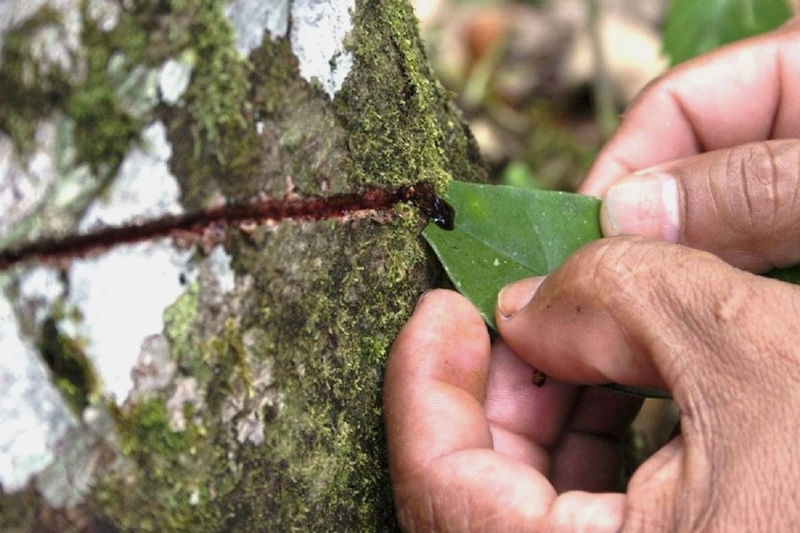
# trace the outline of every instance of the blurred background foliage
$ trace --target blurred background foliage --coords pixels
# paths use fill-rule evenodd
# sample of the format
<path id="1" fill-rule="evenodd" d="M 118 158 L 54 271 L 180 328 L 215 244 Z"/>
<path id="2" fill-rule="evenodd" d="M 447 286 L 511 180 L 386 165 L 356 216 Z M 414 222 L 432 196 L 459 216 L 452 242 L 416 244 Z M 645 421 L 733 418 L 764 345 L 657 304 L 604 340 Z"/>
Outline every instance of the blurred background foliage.
<path id="1" fill-rule="evenodd" d="M 491 172 L 493 182 L 518 186 L 575 191 L 601 146 L 614 129 L 623 110 L 647 83 L 670 67 L 722 45 L 776 28 L 800 10 L 800 0 L 493 0 L 413 0 L 432 65 L 465 114 Z M 627 438 L 627 475 L 672 435 L 678 414 L 671 401 L 648 399 Z"/>
<path id="2" fill-rule="evenodd" d="M 663 35 L 664 50 L 670 58 L 673 65 L 714 49 L 722 45 L 772 30 L 780 25 L 791 17 L 793 9 L 788 0 L 673 0 L 667 13 Z"/>
<path id="3" fill-rule="evenodd" d="M 724 44 L 773 29 L 788 19 L 800 0 L 583 0 L 413 0 L 431 61 L 442 83 L 453 92 L 469 123 L 496 182 L 545 189 L 575 191 L 601 146 L 615 128 L 620 114 L 645 84 L 673 65 Z"/>

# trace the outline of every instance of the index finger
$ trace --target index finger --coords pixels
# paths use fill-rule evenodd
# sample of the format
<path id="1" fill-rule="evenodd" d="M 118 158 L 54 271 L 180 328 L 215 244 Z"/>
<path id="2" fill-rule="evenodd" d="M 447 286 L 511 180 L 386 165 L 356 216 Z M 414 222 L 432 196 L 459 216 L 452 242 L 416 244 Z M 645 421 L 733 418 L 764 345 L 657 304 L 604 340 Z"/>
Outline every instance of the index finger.
<path id="1" fill-rule="evenodd" d="M 662 163 L 713 150 L 769 139 L 792 138 L 800 136 L 800 42 L 800 16 L 768 34 L 735 43 L 680 65 L 649 85 L 626 112 L 616 133 L 601 152 L 581 188 L 583 193 L 602 196 L 610 185 L 627 174 Z"/>

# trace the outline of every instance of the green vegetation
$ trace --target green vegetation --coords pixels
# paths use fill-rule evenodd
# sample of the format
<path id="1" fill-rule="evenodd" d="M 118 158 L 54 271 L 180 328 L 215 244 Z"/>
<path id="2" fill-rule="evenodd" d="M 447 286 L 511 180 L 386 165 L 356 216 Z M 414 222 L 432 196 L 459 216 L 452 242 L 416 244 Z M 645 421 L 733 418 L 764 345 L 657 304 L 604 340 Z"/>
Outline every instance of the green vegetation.
<path id="1" fill-rule="evenodd" d="M 672 0 L 667 16 L 664 31 L 664 51 L 670 58 L 673 65 L 712 50 L 722 45 L 772 30 L 790 18 L 792 12 L 787 0 L 710 0 L 706 1 L 686 0 Z"/>

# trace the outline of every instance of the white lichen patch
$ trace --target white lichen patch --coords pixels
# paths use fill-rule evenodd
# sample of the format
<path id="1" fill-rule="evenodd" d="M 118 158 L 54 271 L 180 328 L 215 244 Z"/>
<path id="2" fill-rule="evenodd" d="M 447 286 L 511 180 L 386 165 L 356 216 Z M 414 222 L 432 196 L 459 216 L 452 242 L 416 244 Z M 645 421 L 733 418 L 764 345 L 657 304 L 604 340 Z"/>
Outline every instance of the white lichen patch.
<path id="1" fill-rule="evenodd" d="M 158 69 L 148 68 L 142 65 L 138 65 L 131 68 L 128 57 L 121 53 L 115 53 L 110 57 L 107 67 L 107 74 L 112 83 L 119 108 L 132 118 L 144 120 L 158 103 L 158 93 L 159 73 Z"/>
<path id="2" fill-rule="evenodd" d="M 153 394 L 168 387 L 172 381 L 177 369 L 177 363 L 171 358 L 169 341 L 161 334 L 149 336 L 144 340 L 139 356 L 134 366 L 131 370 L 131 376 L 134 386 L 135 395 L 139 398 Z M 131 399 L 131 394 L 127 399 Z"/>
<path id="3" fill-rule="evenodd" d="M 16 304 L 19 313 L 21 313 L 37 327 L 52 313 L 52 306 L 64 293 L 65 288 L 61 276 L 56 269 L 49 267 L 35 267 L 22 272 L 18 279 L 19 292 Z"/>
<path id="4" fill-rule="evenodd" d="M 0 50 L 2 50 L 4 45 L 5 35 L 8 31 L 15 28 L 36 14 L 39 10 L 45 4 L 46 0 L 5 0 L 0 3 Z M 2 54 L 0 54 L 0 67 L 2 67 Z"/>
<path id="5" fill-rule="evenodd" d="M 171 214 L 178 214 L 183 211 L 179 202 L 180 192 L 178 182 L 169 169 L 168 163 L 173 151 L 166 137 L 166 128 L 162 122 L 157 121 L 142 131 L 142 144 L 133 148 L 126 156 L 112 185 L 105 196 L 97 200 L 91 205 L 79 226 L 80 231 L 88 231 L 94 228 L 112 225 L 120 225 Z"/>
<path id="6" fill-rule="evenodd" d="M 4 492 L 11 493 L 23 489 L 34 476 L 53 463 L 56 449 L 70 428 L 75 426 L 77 422 L 50 379 L 46 368 L 38 358 L 30 341 L 22 336 L 10 303 L 4 296 L 0 296 L 0 387 L 4 395 L 0 409 L 0 484 Z"/>
<path id="7" fill-rule="evenodd" d="M 41 186 L 36 177 L 30 175 L 23 167 L 17 156 L 13 140 L 8 136 L 0 132 L 0 211 L 5 215 L 0 218 L 0 241 L 8 237 L 11 229 L 22 220 L 25 216 L 40 200 L 46 188 Z"/>
<path id="8" fill-rule="evenodd" d="M 61 15 L 61 24 L 53 24 L 37 29 L 31 37 L 31 54 L 35 64 L 40 76 L 56 71 L 66 74 L 72 83 L 79 83 L 85 75 L 84 62 L 75 59 L 81 57 L 80 53 L 82 22 L 79 10 L 74 8 L 73 2 L 66 0 L 48 2 L 48 8 L 53 9 Z"/>
<path id="9" fill-rule="evenodd" d="M 122 8 L 122 4 L 114 0 L 89 0 L 87 7 L 87 14 L 97 25 L 101 31 L 108 32 L 112 30 L 117 26 L 120 16 Z"/>
<path id="10" fill-rule="evenodd" d="M 186 431 L 188 421 L 186 418 L 187 408 L 191 408 L 192 412 L 198 413 L 202 411 L 205 404 L 204 396 L 195 377 L 176 377 L 178 365 L 171 355 L 169 342 L 164 335 L 154 335 L 145 341 L 143 348 L 135 365 L 131 372 L 134 384 L 134 389 L 126 400 L 126 405 L 133 405 L 145 399 L 159 394 L 167 398 L 166 403 L 170 428 L 174 431 Z"/>
<path id="11" fill-rule="evenodd" d="M 0 243 L 10 237 L 23 221 L 43 203 L 56 182 L 58 177 L 55 166 L 56 136 L 56 125 L 52 120 L 40 124 L 35 134 L 36 151 L 24 162 L 19 158 L 13 140 L 8 136 L 0 132 L 0 211 L 3 215 L 0 219 Z"/>
<path id="12" fill-rule="evenodd" d="M 317 80 L 331 99 L 335 96 L 353 66 L 353 56 L 344 45 L 345 36 L 352 28 L 352 12 L 356 6 L 353 0 L 248 0 L 234 0 L 226 5 L 225 12 L 235 31 L 237 50 L 245 56 L 263 43 L 265 29 L 273 40 L 286 37 L 291 15 L 291 48 L 298 59 L 301 76 L 309 82 Z"/>
<path id="13" fill-rule="evenodd" d="M 174 105 L 178 103 L 189 85 L 196 58 L 194 53 L 186 52 L 178 59 L 170 59 L 164 62 L 159 70 L 158 77 L 158 88 L 162 101 L 170 105 Z"/>
<path id="14" fill-rule="evenodd" d="M 38 491 L 53 508 L 66 508 L 73 507 L 81 503 L 89 492 L 96 473 L 104 456 L 110 451 L 116 451 L 116 435 L 114 431 L 114 420 L 106 409 L 89 407 L 83 413 L 81 424 L 69 428 L 61 445 L 55 448 L 55 461 L 36 476 L 36 487 Z"/>
<path id="15" fill-rule="evenodd" d="M 63 322 L 64 331 L 74 338 L 80 337 L 86 340 L 86 352 L 98 373 L 105 393 L 122 404 L 133 387 L 131 372 L 148 338 L 163 331 L 163 310 L 177 299 L 184 289 L 180 279 L 193 251 L 176 249 L 168 238 L 155 241 L 116 246 L 103 254 L 73 261 L 68 273 L 69 294 L 67 300 L 70 307 L 79 311 L 81 319 L 76 323 Z"/>
<path id="16" fill-rule="evenodd" d="M 207 258 L 209 268 L 216 279 L 221 293 L 230 293 L 235 287 L 235 274 L 231 266 L 232 257 L 227 253 L 222 245 L 216 245 Z"/>
<path id="17" fill-rule="evenodd" d="M 205 399 L 203 394 L 199 387 L 197 380 L 193 377 L 182 377 L 175 380 L 175 386 L 168 400 L 166 405 L 169 416 L 169 422 L 170 428 L 174 431 L 185 431 L 187 426 L 186 414 L 188 406 L 196 413 L 200 412 L 205 404 Z"/>
<path id="18" fill-rule="evenodd" d="M 29 36 L 32 61 L 26 64 L 22 75 L 30 82 L 35 74 L 45 74 L 56 68 L 74 80 L 83 75 L 83 70 L 75 60 L 79 55 L 82 24 L 79 10 L 73 0 L 3 0 L 0 4 L 0 50 L 3 49 L 6 33 L 16 28 L 36 15 L 45 6 L 59 17 L 59 22 L 38 27 L 34 33 Z M 2 67 L 2 55 L 0 55 L 0 67 Z"/>
<path id="19" fill-rule="evenodd" d="M 288 31 L 289 21 L 289 0 L 233 0 L 226 5 L 224 11 L 235 31 L 237 49 L 242 55 L 246 56 L 254 49 L 261 45 L 265 29 L 273 40 L 285 37 Z"/>
<path id="20" fill-rule="evenodd" d="M 58 508 L 71 507 L 80 503 L 89 491 L 100 458 L 114 441 L 113 422 L 106 411 L 92 407 L 85 409 L 80 420 L 69 409 L 34 347 L 33 341 L 21 332 L 20 317 L 30 315 L 24 307 L 38 301 L 44 311 L 49 304 L 61 296 L 63 288 L 54 270 L 40 267 L 19 275 L 18 296 L 13 305 L 4 297 L 0 295 L 0 386 L 5 394 L 0 411 L 0 485 L 7 495 L 23 489 L 32 483 L 51 507 Z"/>
<path id="21" fill-rule="evenodd" d="M 264 438 L 264 426 L 263 417 L 260 417 L 256 411 L 250 411 L 243 416 L 237 419 L 236 426 L 236 438 L 239 443 L 249 442 L 256 446 L 262 445 Z"/>
<path id="22" fill-rule="evenodd" d="M 84 210 L 88 200 L 100 184 L 98 180 L 92 179 L 87 165 L 76 165 L 76 154 L 74 146 L 74 121 L 56 113 L 37 124 L 34 141 L 35 151 L 24 157 L 18 154 L 12 140 L 0 132 L 0 211 L 3 215 L 0 219 L 0 246 L 23 240 L 30 240 L 38 236 L 60 234 L 73 227 L 76 213 Z"/>
<path id="23" fill-rule="evenodd" d="M 100 226 L 127 223 L 150 217 L 181 213 L 179 184 L 168 168 L 173 149 L 167 139 L 165 125 L 157 120 L 142 131 L 141 140 L 132 147 L 124 159 L 112 184 L 103 196 L 85 207 L 101 182 L 91 177 L 88 165 L 75 165 L 76 154 L 74 147 L 74 122 L 57 114 L 38 125 L 35 136 L 35 152 L 23 159 L 17 153 L 12 139 L 0 132 L 0 213 L 0 244 L 57 233 L 73 227 L 76 213 L 85 211 L 78 228 L 83 231 Z M 47 213 L 47 217 L 37 217 L 42 212 Z"/>
<path id="24" fill-rule="evenodd" d="M 279 413 L 283 406 L 283 394 L 273 387 L 274 379 L 273 372 L 274 360 L 255 351 L 256 347 L 264 347 L 266 341 L 264 331 L 252 329 L 245 332 L 242 337 L 245 354 L 245 368 L 240 369 L 240 375 L 231 382 L 232 390 L 222 403 L 221 418 L 223 423 L 232 424 L 238 445 L 249 443 L 257 446 L 263 443 L 265 424 L 264 416 L 265 411 L 272 410 Z"/>
<path id="25" fill-rule="evenodd" d="M 352 28 L 352 12 L 355 7 L 354 0 L 295 0 L 291 6 L 291 38 L 292 50 L 298 59 L 301 77 L 311 82 L 316 78 L 330 98 L 334 97 L 352 68 L 354 59 L 352 53 L 347 50 L 344 44 L 345 37 Z"/>

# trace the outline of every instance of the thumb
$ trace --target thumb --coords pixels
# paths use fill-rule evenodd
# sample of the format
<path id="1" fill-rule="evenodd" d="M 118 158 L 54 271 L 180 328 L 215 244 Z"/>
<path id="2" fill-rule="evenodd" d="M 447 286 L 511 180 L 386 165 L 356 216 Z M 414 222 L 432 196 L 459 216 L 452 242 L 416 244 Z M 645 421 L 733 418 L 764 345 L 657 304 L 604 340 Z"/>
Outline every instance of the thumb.
<path id="1" fill-rule="evenodd" d="M 737 267 L 758 272 L 800 263 L 800 248 L 796 244 L 800 236 L 800 141 L 793 140 L 759 142 L 701 154 L 636 172 L 615 183 L 607 192 L 601 208 L 601 224 L 605 236 L 640 235 L 664 240 L 711 252 Z"/>
<path id="2" fill-rule="evenodd" d="M 626 498 L 624 530 L 794 531 L 800 519 L 796 510 L 798 455 L 794 443 L 800 418 L 797 412 L 800 332 L 795 324 L 796 309 L 800 308 L 800 287 L 753 275 L 733 267 L 706 252 L 641 238 L 622 237 L 596 241 L 579 250 L 541 282 L 529 280 L 506 288 L 499 295 L 497 325 L 504 342 L 520 359 L 561 381 L 586 384 L 613 382 L 634 386 L 654 386 L 669 389 L 681 414 L 681 436 L 644 464 L 631 479 Z"/>
<path id="3" fill-rule="evenodd" d="M 500 335 L 515 354 L 534 367 L 559 380 L 580 384 L 618 383 L 631 386 L 669 389 L 680 408 L 685 410 L 698 401 L 697 394 L 702 394 L 706 403 L 740 393 L 754 399 L 768 393 L 768 403 L 795 384 L 797 365 L 795 354 L 800 334 L 791 324 L 800 300 L 800 288 L 741 271 L 705 252 L 640 238 L 627 237 L 598 240 L 579 250 L 546 278 L 526 280 L 505 288 L 498 297 L 497 322 Z"/>

